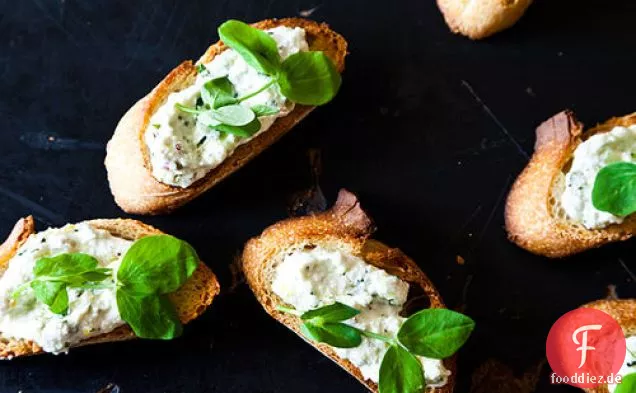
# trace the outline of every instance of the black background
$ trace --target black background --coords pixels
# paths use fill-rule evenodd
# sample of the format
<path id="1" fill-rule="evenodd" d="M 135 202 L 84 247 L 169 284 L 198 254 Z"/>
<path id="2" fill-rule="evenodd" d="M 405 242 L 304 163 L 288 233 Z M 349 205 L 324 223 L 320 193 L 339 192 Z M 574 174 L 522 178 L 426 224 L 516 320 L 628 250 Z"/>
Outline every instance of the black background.
<path id="1" fill-rule="evenodd" d="M 206 314 L 186 328 L 184 337 L 170 342 L 137 341 L 72 350 L 70 356 L 43 356 L 0 363 L 0 392 L 95 392 L 112 382 L 124 392 L 364 392 L 363 386 L 265 314 L 244 284 L 231 291 L 230 265 L 247 239 L 286 215 L 290 195 L 311 185 L 307 150 L 321 149 L 323 161 L 322 187 L 331 203 L 340 186 L 355 191 L 380 228 L 376 237 L 412 256 L 435 282 L 450 307 L 460 307 L 477 321 L 477 331 L 460 353 L 457 392 L 534 391 L 532 381 L 529 388 L 484 388 L 495 374 L 522 385 L 532 379 L 543 359 L 546 334 L 557 317 L 581 304 L 606 296 L 608 285 L 615 285 L 620 296 L 636 296 L 635 286 L 626 267 L 634 266 L 633 241 L 556 262 L 533 256 L 509 243 L 502 228 L 505 194 L 532 152 L 535 126 L 561 109 L 572 108 L 587 125 L 635 110 L 636 56 L 634 51 L 636 4 L 632 1 L 538 0 L 515 28 L 478 43 L 449 33 L 433 1 L 327 0 L 90 1 L 0 0 L 0 233 L 7 234 L 17 218 L 33 213 L 39 229 L 90 218 L 123 216 L 110 195 L 103 166 L 104 148 L 122 114 L 183 59 L 195 59 L 217 38 L 216 27 L 229 17 L 252 21 L 273 17 L 296 16 L 315 7 L 311 18 L 327 22 L 349 40 L 350 50 L 342 90 L 333 102 L 317 110 L 288 135 L 232 177 L 171 216 L 146 218 L 147 222 L 191 242 L 219 276 L 223 291 Z M 540 392 L 575 392 L 574 388 L 549 385 L 547 364 L 535 389 Z M 458 254 L 467 260 L 463 266 L 455 262 Z"/>

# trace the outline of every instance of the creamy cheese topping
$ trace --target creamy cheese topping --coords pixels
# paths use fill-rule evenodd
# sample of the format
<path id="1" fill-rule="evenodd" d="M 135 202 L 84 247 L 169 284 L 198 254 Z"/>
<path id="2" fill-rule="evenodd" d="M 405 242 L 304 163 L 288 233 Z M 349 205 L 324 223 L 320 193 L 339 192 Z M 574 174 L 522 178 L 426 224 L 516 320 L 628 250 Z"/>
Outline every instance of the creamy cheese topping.
<path id="1" fill-rule="evenodd" d="M 114 289 L 100 289 L 90 290 L 68 289 L 69 307 L 67 315 L 59 315 L 52 313 L 46 305 L 38 301 L 30 288 L 24 290 L 16 300 L 12 298 L 13 292 L 22 284 L 30 281 L 34 278 L 33 269 L 37 260 L 43 257 L 49 257 L 65 253 L 84 253 L 95 257 L 102 267 L 112 268 L 114 275 L 123 256 L 133 242 L 112 236 L 109 232 L 93 228 L 87 222 L 74 225 L 67 225 L 61 228 L 47 230 L 30 236 L 10 261 L 7 269 L 0 279 L 0 334 L 3 338 L 31 340 L 40 346 L 45 351 L 55 353 L 66 352 L 70 346 L 89 337 L 109 332 L 124 324 L 120 317 L 116 302 Z"/>
<path id="2" fill-rule="evenodd" d="M 592 192 L 596 176 L 601 168 L 609 164 L 617 162 L 636 162 L 636 126 L 616 127 L 609 132 L 597 134 L 591 137 L 576 148 L 571 168 L 565 178 L 565 189 L 561 198 L 561 205 L 569 218 L 580 223 L 588 229 L 599 229 L 615 223 L 621 223 L 625 217 L 619 217 L 596 209 L 592 203 Z"/>
<path id="3" fill-rule="evenodd" d="M 626 338 L 627 350 L 626 357 L 623 365 L 619 371 L 617 375 L 625 376 L 632 373 L 636 373 L 636 336 Z M 616 390 L 617 386 L 616 384 L 612 384 L 608 385 L 609 392 L 612 393 Z"/>
<path id="4" fill-rule="evenodd" d="M 398 316 L 407 299 L 409 285 L 397 277 L 367 263 L 359 257 L 337 251 L 317 247 L 310 250 L 300 250 L 287 255 L 276 268 L 271 288 L 279 297 L 299 311 L 306 311 L 337 302 L 343 303 L 359 310 L 360 314 L 346 322 L 361 329 L 394 337 L 405 318 Z M 338 355 L 349 360 L 359 368 L 364 378 L 377 382 L 382 358 L 389 345 L 383 341 L 363 337 L 361 345 L 354 348 L 333 348 Z M 428 386 L 443 386 L 451 372 L 444 368 L 442 361 L 420 357 Z"/>
<path id="5" fill-rule="evenodd" d="M 283 96 L 275 85 L 241 103 L 251 107 L 260 104 L 279 108 L 278 115 L 259 117 L 261 128 L 253 137 L 245 138 L 227 133 L 223 133 L 210 129 L 201 122 L 197 122 L 197 115 L 186 113 L 174 107 L 177 103 L 193 108 L 200 97 L 200 91 L 204 83 L 212 79 L 227 76 L 233 85 L 239 98 L 254 92 L 272 80 L 268 76 L 261 74 L 246 63 L 240 55 L 233 50 L 227 49 L 217 56 L 210 62 L 204 65 L 207 70 L 198 75 L 194 84 L 178 92 L 171 93 L 164 104 L 152 115 L 144 138 L 149 153 L 153 176 L 163 183 L 180 187 L 187 187 L 216 167 L 240 145 L 247 142 L 257 135 L 269 129 L 277 117 L 286 116 L 295 106 Z M 308 50 L 304 29 L 281 26 L 266 31 L 278 43 L 278 50 L 282 59 L 298 52 Z"/>

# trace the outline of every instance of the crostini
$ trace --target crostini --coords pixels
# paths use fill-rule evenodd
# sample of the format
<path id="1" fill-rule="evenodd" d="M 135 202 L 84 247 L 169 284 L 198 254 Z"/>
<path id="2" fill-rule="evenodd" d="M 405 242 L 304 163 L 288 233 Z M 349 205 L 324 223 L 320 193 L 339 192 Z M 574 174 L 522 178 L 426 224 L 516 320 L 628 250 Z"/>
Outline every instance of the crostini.
<path id="1" fill-rule="evenodd" d="M 242 267 L 250 287 L 267 313 L 296 333 L 355 377 L 371 391 L 423 392 L 426 386 L 427 392 L 452 393 L 455 377 L 455 352 L 467 339 L 475 324 L 470 318 L 446 309 L 439 293 L 417 264 L 402 252 L 369 238 L 373 228 L 372 221 L 362 209 L 355 195 L 342 189 L 335 205 L 324 213 L 285 220 L 275 224 L 247 243 L 242 256 Z M 440 348 L 424 331 L 437 325 L 461 332 Z M 424 309 L 405 319 L 413 310 L 410 303 L 415 299 L 424 300 Z M 408 336 L 417 318 L 429 320 L 419 326 L 421 335 Z M 416 342 L 427 342 L 428 348 L 417 348 Z M 421 377 L 420 381 L 413 381 L 403 374 Z"/>
<path id="2" fill-rule="evenodd" d="M 550 257 L 564 257 L 606 244 L 631 238 L 636 230 L 636 214 L 616 215 L 611 212 L 623 212 L 631 197 L 627 183 L 621 185 L 621 181 L 634 183 L 633 176 L 627 177 L 636 160 L 636 114 L 613 118 L 585 132 L 571 111 L 563 111 L 537 127 L 535 150 L 531 160 L 515 182 L 508 196 L 505 211 L 505 223 L 510 240 L 533 253 Z M 629 167 L 620 171 L 623 166 Z"/>
<path id="3" fill-rule="evenodd" d="M 71 348 L 93 344 L 126 340 L 138 337 L 157 339 L 170 339 L 181 334 L 181 325 L 198 317 L 219 293 L 219 284 L 214 274 L 198 258 L 195 251 L 186 243 L 138 221 L 127 219 L 96 219 L 36 233 L 32 216 L 18 220 L 8 239 L 0 246 L 0 360 L 48 352 L 57 354 L 66 352 Z"/>
<path id="4" fill-rule="evenodd" d="M 626 357 L 622 367 L 618 373 L 623 379 L 628 375 L 636 373 L 636 299 L 610 299 L 597 301 L 584 305 L 583 307 L 596 309 L 605 312 L 614 318 L 622 328 L 626 339 L 627 349 Z M 584 390 L 589 393 L 614 393 L 617 389 L 617 385 L 604 385 Z M 636 378 L 633 374 L 631 378 Z"/>
<path id="5" fill-rule="evenodd" d="M 532 2 L 532 0 L 475 0 L 471 1 L 459 0 L 437 0 L 438 7 L 442 13 L 446 23 L 453 32 L 461 34 L 475 40 L 485 38 L 513 26 L 523 15 Z"/>
<path id="6" fill-rule="evenodd" d="M 219 27 L 220 41 L 210 46 L 198 62 L 185 61 L 172 71 L 149 93 L 130 108 L 120 121 L 108 145 L 105 162 L 111 191 L 117 204 L 126 212 L 138 214 L 154 214 L 165 213 L 181 206 L 209 189 L 245 164 L 278 139 L 306 116 L 318 105 L 324 104 L 333 98 L 339 89 L 347 48 L 345 39 L 326 25 L 299 18 L 265 20 L 249 25 L 231 19 Z"/>

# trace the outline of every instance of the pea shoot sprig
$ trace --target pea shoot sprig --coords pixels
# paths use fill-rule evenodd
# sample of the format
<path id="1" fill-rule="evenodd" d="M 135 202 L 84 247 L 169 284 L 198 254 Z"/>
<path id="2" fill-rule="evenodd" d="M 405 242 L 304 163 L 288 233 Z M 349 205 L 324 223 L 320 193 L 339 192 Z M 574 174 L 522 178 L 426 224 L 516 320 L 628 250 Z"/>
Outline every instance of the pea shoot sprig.
<path id="1" fill-rule="evenodd" d="M 204 84 L 201 90 L 201 97 L 194 108 L 178 104 L 174 105 L 181 111 L 197 115 L 197 121 L 211 129 L 247 138 L 259 131 L 261 126 L 258 117 L 275 115 L 280 111 L 277 107 L 266 105 L 255 105 L 250 107 L 241 103 L 274 86 L 278 86 L 280 93 L 292 102 L 308 105 L 322 105 L 332 100 L 341 86 L 341 77 L 332 61 L 323 51 L 306 51 L 292 54 L 283 61 L 279 54 L 276 41 L 267 33 L 236 20 L 229 20 L 221 25 L 218 30 L 221 40 L 230 48 L 236 51 L 245 61 L 250 66 L 260 73 L 269 77 L 269 81 L 251 93 L 238 97 L 233 85 L 226 76 L 210 80 Z M 206 72 L 205 66 L 200 64 L 196 67 L 199 73 Z"/>
<path id="2" fill-rule="evenodd" d="M 97 259 L 89 255 L 80 253 L 67 253 L 37 260 L 33 270 L 34 279 L 18 287 L 12 295 L 17 302 L 30 287 L 37 300 L 49 306 L 49 311 L 63 316 L 69 312 L 68 288 L 85 290 L 106 289 L 115 290 L 117 306 L 122 320 L 128 323 L 138 337 L 154 339 L 171 339 L 180 335 L 183 329 L 174 306 L 166 296 L 182 286 L 192 275 L 198 266 L 199 259 L 195 251 L 188 243 L 168 235 L 157 235 L 142 238 L 133 243 L 124 256 L 115 277 L 111 269 L 100 267 Z"/>
<path id="3" fill-rule="evenodd" d="M 282 312 L 295 315 L 301 319 L 302 323 L 300 327 L 302 334 L 309 339 L 340 348 L 353 348 L 360 345 L 363 337 L 384 341 L 389 345 L 381 363 L 378 384 L 380 393 L 421 393 L 425 387 L 425 379 L 421 363 L 416 356 L 438 359 L 442 359 L 452 356 L 468 339 L 475 326 L 474 320 L 464 315 L 447 309 L 432 308 L 419 311 L 403 322 L 395 336 L 389 336 L 357 328 L 343 322 L 361 313 L 356 309 L 337 302 L 305 313 L 279 305 L 278 310 Z"/>

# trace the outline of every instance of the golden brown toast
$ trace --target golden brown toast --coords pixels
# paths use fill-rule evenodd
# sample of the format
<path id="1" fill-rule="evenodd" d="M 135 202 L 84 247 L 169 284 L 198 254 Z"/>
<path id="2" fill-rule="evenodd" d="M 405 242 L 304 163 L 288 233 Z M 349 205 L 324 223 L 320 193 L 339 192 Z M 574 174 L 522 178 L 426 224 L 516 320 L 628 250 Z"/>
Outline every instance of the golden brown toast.
<path id="1" fill-rule="evenodd" d="M 309 341 L 300 333 L 298 317 L 278 311 L 277 306 L 284 303 L 271 289 L 274 267 L 284 256 L 291 251 L 313 245 L 326 246 L 344 251 L 360 257 L 367 262 L 392 274 L 409 283 L 412 289 L 415 287 L 427 297 L 431 308 L 445 308 L 440 295 L 432 283 L 415 262 L 398 249 L 391 248 L 375 240 L 369 239 L 373 229 L 372 221 L 362 209 L 355 195 L 342 189 L 334 206 L 326 212 L 314 215 L 289 219 L 276 223 L 268 228 L 258 237 L 252 239 L 246 244 L 242 258 L 242 267 L 250 287 L 267 313 L 294 332 L 355 377 L 371 391 L 378 393 L 377 383 L 364 379 L 359 369 L 347 360 L 339 357 L 329 345 Z M 427 391 L 438 393 L 450 393 L 453 389 L 455 377 L 455 357 L 444 360 L 444 366 L 452 372 L 445 386 Z"/>
<path id="2" fill-rule="evenodd" d="M 631 238 L 636 231 L 636 215 L 629 216 L 620 224 L 614 224 L 602 229 L 590 230 L 578 223 L 570 221 L 559 206 L 560 195 L 562 191 L 564 176 L 571 162 L 573 152 L 580 143 L 592 135 L 609 131 L 616 126 L 627 126 L 636 124 L 636 113 L 621 117 L 613 118 L 583 133 L 583 125 L 575 117 L 571 111 L 563 111 L 543 123 L 537 128 L 536 135 L 535 151 L 530 161 L 513 185 L 506 202 L 505 217 L 506 227 L 510 240 L 523 248 L 540 255 L 551 257 L 564 257 L 606 244 Z"/>
<path id="3" fill-rule="evenodd" d="M 515 24 L 523 15 L 532 2 L 532 0 L 437 0 L 438 7 L 442 13 L 447 24 L 452 31 L 466 36 L 474 40 L 484 38 L 506 29 Z"/>
<path id="4" fill-rule="evenodd" d="M 623 329 L 625 337 L 633 336 L 636 335 L 636 299 L 605 299 L 586 304 L 584 307 L 597 309 L 606 313 L 613 317 Z M 591 389 L 583 389 L 589 393 L 609 393 L 608 386 L 604 385 Z"/>
<path id="5" fill-rule="evenodd" d="M 147 95 L 131 107 L 118 124 L 112 138 L 107 145 L 107 153 L 105 161 L 111 191 L 117 203 L 125 212 L 139 214 L 155 214 L 166 213 L 183 205 L 209 189 L 245 164 L 277 140 L 312 111 L 314 106 L 296 105 L 293 111 L 286 116 L 278 118 L 270 128 L 245 144 L 241 145 L 218 166 L 187 188 L 171 186 L 160 182 L 152 176 L 148 153 L 143 136 L 147 128 L 151 117 L 166 100 L 169 94 L 179 91 L 191 85 L 196 78 L 197 73 L 195 65 L 190 61 L 185 61 L 173 70 Z M 265 20 L 251 25 L 260 29 L 269 29 L 278 26 L 300 27 L 305 29 L 310 50 L 323 51 L 334 63 L 338 72 L 342 73 L 344 69 L 344 60 L 347 53 L 347 44 L 343 37 L 330 29 L 327 25 L 299 18 Z M 219 41 L 208 48 L 197 63 L 208 63 L 227 47 Z"/>
<path id="6" fill-rule="evenodd" d="M 204 263 L 200 262 L 199 266 L 190 279 L 177 291 L 168 296 L 174 305 L 182 323 L 186 324 L 203 313 L 219 292 L 220 287 L 215 275 Z M 97 219 L 88 221 L 91 226 L 108 231 L 114 236 L 129 240 L 135 240 L 146 236 L 162 234 L 160 230 L 135 220 L 127 219 Z M 35 233 L 33 217 L 29 216 L 18 221 L 7 239 L 0 247 L 0 276 L 4 273 L 10 260 L 14 255 L 17 249 L 25 242 L 29 235 Z M 7 339 L 3 337 L 0 331 L 0 359 L 38 354 L 43 352 L 39 346 L 31 341 Z M 82 341 L 78 346 L 83 346 L 92 344 L 128 340 L 136 337 L 128 326 L 122 326 L 111 332 Z"/>

